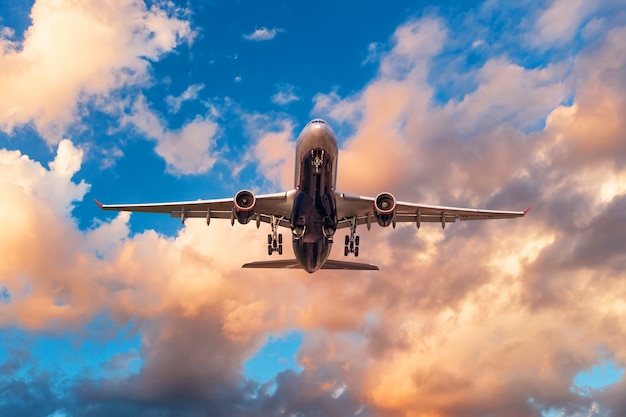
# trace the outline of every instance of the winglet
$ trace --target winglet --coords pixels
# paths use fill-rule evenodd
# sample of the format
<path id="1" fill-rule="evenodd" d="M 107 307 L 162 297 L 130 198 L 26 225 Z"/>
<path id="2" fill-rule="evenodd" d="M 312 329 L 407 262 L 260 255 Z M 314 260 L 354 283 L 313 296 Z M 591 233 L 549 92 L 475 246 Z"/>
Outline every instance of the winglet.
<path id="1" fill-rule="evenodd" d="M 525 215 L 531 210 L 532 206 L 529 206 L 528 208 L 523 211 L 524 216 Z"/>
<path id="2" fill-rule="evenodd" d="M 103 204 L 96 199 L 94 199 L 94 202 L 98 205 L 100 209 L 103 209 Z"/>

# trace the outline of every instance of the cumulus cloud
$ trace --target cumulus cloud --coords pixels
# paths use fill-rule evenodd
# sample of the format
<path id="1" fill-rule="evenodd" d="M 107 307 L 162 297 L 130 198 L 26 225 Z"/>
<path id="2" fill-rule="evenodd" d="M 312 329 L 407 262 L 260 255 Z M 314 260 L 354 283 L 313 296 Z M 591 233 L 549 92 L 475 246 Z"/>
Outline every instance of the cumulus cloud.
<path id="1" fill-rule="evenodd" d="M 71 141 L 66 138 L 59 143 L 56 157 L 50 164 L 50 169 L 63 177 L 70 178 L 79 170 L 82 163 L 83 153 L 81 149 L 74 147 Z"/>
<path id="2" fill-rule="evenodd" d="M 165 100 L 169 108 L 172 113 L 178 113 L 181 107 L 184 102 L 197 99 L 199 92 L 205 87 L 204 84 L 193 84 L 188 87 L 185 91 L 178 96 L 168 95 Z"/>
<path id="3" fill-rule="evenodd" d="M 255 144 L 245 158 L 247 162 L 254 162 L 260 174 L 272 185 L 279 186 L 281 190 L 293 189 L 294 185 L 294 174 L 292 164 L 295 150 L 294 141 L 294 123 L 289 119 L 272 117 L 259 114 L 250 114 L 245 117 L 247 133 L 253 138 Z"/>
<path id="4" fill-rule="evenodd" d="M 586 49 L 573 61 L 528 70 L 501 57 L 489 59 L 474 75 L 477 87 L 458 101 L 451 100 L 442 106 L 432 106 L 429 61 L 442 47 L 446 35 L 440 22 L 429 20 L 410 22 L 395 32 L 395 46 L 382 58 L 379 76 L 362 90 L 342 99 L 334 92 L 316 97 L 316 108 L 341 123 L 349 122 L 356 131 L 346 142 L 340 157 L 340 188 L 372 195 L 390 187 L 400 198 L 497 208 L 521 208 L 529 204 L 539 204 L 525 220 L 484 225 L 457 225 L 444 236 L 429 230 L 427 237 L 407 231 L 404 239 L 384 238 L 372 252 L 403 261 L 401 266 L 390 261 L 376 284 L 359 300 L 363 308 L 381 312 L 370 325 L 370 353 L 381 359 L 369 364 L 367 392 L 381 415 L 483 415 L 488 413 L 512 415 L 538 415 L 549 408 L 571 415 L 586 415 L 599 407 L 591 397 L 581 397 L 569 390 L 575 375 L 598 361 L 600 345 L 609 352 L 609 356 L 623 366 L 623 349 L 616 344 L 615 333 L 624 334 L 624 326 L 613 327 L 624 308 L 620 300 L 625 291 L 620 239 L 624 232 L 621 227 L 608 230 L 608 218 L 619 223 L 623 198 L 624 154 L 620 113 L 624 113 L 623 28 L 616 28 L 606 32 L 600 47 Z M 561 104 L 576 89 L 573 105 Z M 367 162 L 380 169 L 359 169 Z M 405 45 L 429 44 L 426 50 Z M 537 133 L 528 127 L 543 126 Z M 347 304 L 334 299 L 330 304 Z M 538 380 L 542 391 L 534 390 Z"/>
<path id="5" fill-rule="evenodd" d="M 270 98 L 272 102 L 279 105 L 284 106 L 294 101 L 300 100 L 300 98 L 296 95 L 294 86 L 286 83 L 280 83 L 276 85 L 277 92 Z"/>
<path id="6" fill-rule="evenodd" d="M 184 124 L 180 129 L 170 130 L 164 125 L 165 121 L 159 117 L 148 107 L 144 96 L 140 96 L 134 103 L 132 113 L 123 119 L 123 123 L 132 123 L 140 132 L 156 142 L 155 152 L 166 161 L 168 170 L 175 174 L 199 174 L 207 172 L 216 161 L 216 156 L 212 149 L 214 140 L 219 130 L 216 122 L 212 120 L 211 115 L 199 116 Z"/>
<path id="7" fill-rule="evenodd" d="M 382 266 L 381 272 L 352 273 L 324 271 L 312 277 L 299 271 L 242 271 L 241 262 L 263 258 L 264 232 L 223 222 L 189 221 L 173 239 L 150 230 L 130 237 L 127 227 L 128 216 L 121 215 L 84 233 L 77 230 L 71 219 L 71 206 L 82 199 L 87 186 L 71 182 L 79 171 L 80 150 L 64 141 L 50 170 L 18 152 L 0 151 L 0 228 L 7 237 L 0 240 L 0 273 L 11 296 L 0 317 L 4 325 L 50 330 L 84 323 L 103 310 L 120 322 L 139 318 L 144 365 L 138 374 L 111 380 L 86 378 L 70 382 L 72 397 L 55 401 L 55 407 L 98 415 L 174 414 L 183 415 L 344 415 L 468 417 L 490 415 L 541 416 L 548 412 L 574 416 L 619 415 L 626 409 L 624 376 L 613 386 L 581 394 L 571 387 L 577 374 L 605 360 L 625 368 L 626 261 L 623 249 L 626 220 L 626 173 L 623 116 L 626 112 L 626 31 L 617 26 L 566 62 L 532 69 L 505 57 L 492 57 L 470 74 L 477 86 L 461 98 L 435 105 L 431 71 L 433 59 L 445 49 L 448 29 L 443 21 L 429 18 L 409 21 L 397 29 L 375 79 L 347 98 L 336 92 L 318 96 L 316 106 L 332 118 L 354 127 L 354 133 L 344 142 L 339 161 L 341 189 L 371 195 L 386 189 L 407 200 L 505 209 L 535 206 L 525 219 L 456 224 L 443 231 L 435 225 L 403 225 L 394 230 L 361 230 L 362 257 Z M 256 139 L 253 157 L 270 178 L 281 178 L 282 187 L 292 186 L 291 138 L 294 122 L 255 115 L 247 122 Z M 244 380 L 241 364 L 271 335 L 296 328 L 303 330 L 303 342 L 296 358 L 303 372 L 283 371 L 267 386 Z M 139 100 L 134 111 L 136 125 L 155 140 L 166 136 L 162 122 Z M 24 368 L 29 356 L 24 352 L 1 365 L 12 371 Z M 44 388 L 52 377 L 41 374 L 33 390 L 46 398 L 56 396 Z M 19 393 L 19 383 L 9 383 L 4 393 Z"/>
<path id="8" fill-rule="evenodd" d="M 540 14 L 536 22 L 537 33 L 533 34 L 534 42 L 540 45 L 548 45 L 555 44 L 559 45 L 572 40 L 580 28 L 584 20 L 597 9 L 597 4 L 580 0 L 569 1 L 563 0 L 554 0 L 550 6 Z"/>
<path id="9" fill-rule="evenodd" d="M 278 33 L 284 32 L 284 29 L 278 28 L 273 28 L 269 29 L 266 27 L 261 27 L 256 29 L 252 32 L 248 34 L 242 34 L 243 38 L 252 41 L 266 41 L 274 39 Z"/>
<path id="10" fill-rule="evenodd" d="M 5 97 L 0 104 L 0 129 L 10 134 L 14 128 L 31 123 L 49 143 L 59 142 L 67 126 L 79 119 L 78 108 L 95 97 L 107 97 L 113 90 L 126 86 L 144 83 L 147 79 L 150 60 L 156 60 L 185 40 L 191 41 L 193 34 L 180 9 L 158 3 L 147 9 L 143 2 L 133 1 L 84 3 L 67 0 L 36 0 L 31 11 L 31 24 L 25 33 L 23 41 L 12 41 L 12 30 L 5 28 L 0 36 L 0 89 Z"/>

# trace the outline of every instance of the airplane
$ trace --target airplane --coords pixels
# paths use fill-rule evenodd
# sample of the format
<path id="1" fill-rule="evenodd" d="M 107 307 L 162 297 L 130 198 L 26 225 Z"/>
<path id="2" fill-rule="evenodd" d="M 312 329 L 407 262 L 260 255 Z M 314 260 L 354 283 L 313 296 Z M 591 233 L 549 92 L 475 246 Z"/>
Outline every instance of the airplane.
<path id="1" fill-rule="evenodd" d="M 523 217 L 531 208 L 521 211 L 501 211 L 463 208 L 400 202 L 389 192 L 382 192 L 375 197 L 351 195 L 336 190 L 338 158 L 338 147 L 336 135 L 326 121 L 316 118 L 306 124 L 296 140 L 294 189 L 275 194 L 255 195 L 252 191 L 245 189 L 238 191 L 233 198 L 141 204 L 103 204 L 96 200 L 96 204 L 103 210 L 157 213 L 164 213 L 179 218 L 183 224 L 187 218 L 205 218 L 208 226 L 212 219 L 229 219 L 232 226 L 236 221 L 241 224 L 255 223 L 258 229 L 261 222 L 270 224 L 271 228 L 267 244 L 268 255 L 283 253 L 283 236 L 278 232 L 279 226 L 290 229 L 295 259 L 261 261 L 246 263 L 242 268 L 277 268 L 302 269 L 310 273 L 323 269 L 362 270 L 378 270 L 377 265 L 328 259 L 337 229 L 347 228 L 349 232 L 344 241 L 344 256 L 359 255 L 360 237 L 356 234 L 357 226 L 365 224 L 369 231 L 373 222 L 383 227 L 391 226 L 395 229 L 397 223 L 413 222 L 419 230 L 422 223 L 439 222 L 443 228 L 454 221 L 498 219 Z"/>

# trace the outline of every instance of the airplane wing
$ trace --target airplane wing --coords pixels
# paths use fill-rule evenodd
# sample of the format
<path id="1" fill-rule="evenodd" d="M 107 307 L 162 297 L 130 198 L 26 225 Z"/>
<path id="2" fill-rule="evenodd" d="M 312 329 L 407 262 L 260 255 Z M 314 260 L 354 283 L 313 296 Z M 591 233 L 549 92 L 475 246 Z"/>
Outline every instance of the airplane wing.
<path id="1" fill-rule="evenodd" d="M 442 206 L 400 202 L 395 202 L 395 213 L 392 224 L 404 222 L 416 223 L 417 227 L 426 222 L 440 222 L 444 228 L 446 223 L 453 223 L 457 220 L 476 220 L 503 219 L 521 217 L 528 213 L 530 207 L 522 211 L 501 211 Z M 369 229 L 372 222 L 376 224 L 375 209 L 376 198 L 352 195 L 336 192 L 338 219 L 338 228 L 350 227 L 354 217 L 358 225 L 367 224 Z"/>
<path id="2" fill-rule="evenodd" d="M 212 218 L 223 219 L 230 219 L 233 224 L 236 219 L 234 198 L 220 199 L 155 203 L 129 204 L 103 204 L 96 200 L 96 204 L 103 210 L 170 214 L 171 217 L 180 218 L 183 223 L 188 218 L 204 218 L 209 223 Z M 257 221 L 257 227 L 260 222 L 270 223 L 273 216 L 278 220 L 278 226 L 290 227 L 292 204 L 294 191 L 254 196 L 255 202 L 250 221 Z"/>

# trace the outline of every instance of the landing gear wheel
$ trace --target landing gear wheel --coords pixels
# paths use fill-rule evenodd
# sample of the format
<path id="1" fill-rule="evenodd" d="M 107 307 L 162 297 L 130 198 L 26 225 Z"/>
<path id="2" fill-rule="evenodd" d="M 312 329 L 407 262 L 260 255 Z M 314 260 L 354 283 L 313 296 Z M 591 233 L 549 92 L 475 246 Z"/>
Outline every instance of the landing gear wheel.
<path id="1" fill-rule="evenodd" d="M 272 246 L 270 245 L 268 245 L 268 255 L 272 255 L 273 251 Z"/>
<path id="2" fill-rule="evenodd" d="M 349 237 L 347 234 L 345 237 L 345 245 L 347 246 L 349 243 Z"/>
<path id="3" fill-rule="evenodd" d="M 349 251 L 348 246 L 345 246 L 344 249 L 344 256 L 348 256 Z"/>
<path id="4" fill-rule="evenodd" d="M 356 236 L 355 239 L 355 245 L 358 246 L 359 246 L 360 240 L 359 236 Z"/>
<path id="5" fill-rule="evenodd" d="M 281 255 L 282 255 L 283 251 L 283 248 L 281 243 L 278 247 L 278 254 Z"/>
<path id="6" fill-rule="evenodd" d="M 272 235 L 270 234 L 268 234 L 268 245 L 271 245 L 272 243 Z"/>
<path id="7" fill-rule="evenodd" d="M 278 236 L 278 242 L 280 246 L 283 242 L 283 236 L 284 235 L 280 234 Z"/>
<path id="8" fill-rule="evenodd" d="M 359 248 L 357 245 L 354 249 L 354 256 L 357 257 L 358 257 L 359 253 Z"/>

